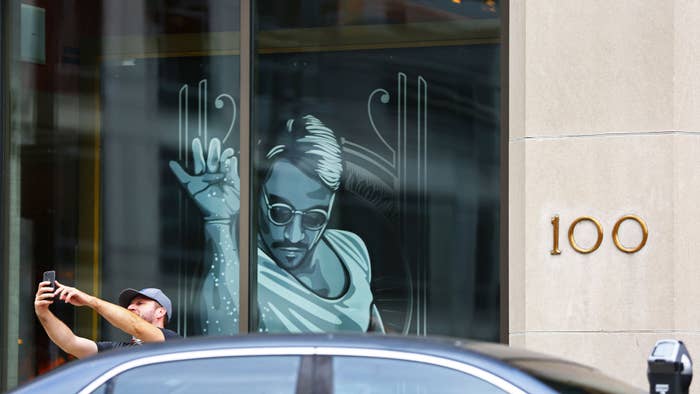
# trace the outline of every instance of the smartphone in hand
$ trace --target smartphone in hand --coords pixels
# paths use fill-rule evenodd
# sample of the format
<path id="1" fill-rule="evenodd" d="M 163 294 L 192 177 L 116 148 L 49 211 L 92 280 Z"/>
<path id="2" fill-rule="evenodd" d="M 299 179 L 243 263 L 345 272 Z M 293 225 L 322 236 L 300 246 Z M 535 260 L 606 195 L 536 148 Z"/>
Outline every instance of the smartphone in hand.
<path id="1" fill-rule="evenodd" d="M 53 270 L 49 270 L 51 271 L 45 271 L 43 274 L 43 281 L 47 281 L 50 282 L 50 286 L 55 289 L 55 271 Z"/>

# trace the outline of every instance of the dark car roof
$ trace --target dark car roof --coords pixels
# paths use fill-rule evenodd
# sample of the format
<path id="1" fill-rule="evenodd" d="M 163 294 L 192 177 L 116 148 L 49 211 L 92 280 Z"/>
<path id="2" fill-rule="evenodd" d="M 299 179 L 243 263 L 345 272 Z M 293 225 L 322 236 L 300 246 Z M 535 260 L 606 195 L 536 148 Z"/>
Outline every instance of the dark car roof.
<path id="1" fill-rule="evenodd" d="M 224 349 L 300 347 L 329 348 L 349 348 L 400 351 L 414 353 L 462 362 L 482 369 L 501 377 L 527 392 L 548 393 L 554 392 L 542 383 L 512 365 L 512 362 L 526 360 L 548 363 L 564 363 L 565 361 L 526 350 L 513 348 L 503 345 L 446 338 L 433 338 L 397 336 L 326 334 L 306 335 L 249 335 L 230 337 L 201 337 L 183 340 L 172 340 L 165 343 L 151 344 L 106 352 L 78 361 L 72 362 L 36 379 L 31 385 L 18 389 L 15 393 L 32 392 L 45 389 L 56 391 L 60 385 L 60 392 L 75 392 L 80 390 L 88 383 L 120 364 L 145 357 L 187 352 Z"/>

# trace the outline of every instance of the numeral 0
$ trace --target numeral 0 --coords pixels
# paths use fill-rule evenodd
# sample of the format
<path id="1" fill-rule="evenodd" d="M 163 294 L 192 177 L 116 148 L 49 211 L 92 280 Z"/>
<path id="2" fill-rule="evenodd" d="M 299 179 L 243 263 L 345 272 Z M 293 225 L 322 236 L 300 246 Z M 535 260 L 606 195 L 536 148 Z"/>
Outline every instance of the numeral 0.
<path id="1" fill-rule="evenodd" d="M 621 251 L 629 254 L 636 253 L 644 247 L 648 238 L 648 229 L 645 221 L 638 216 L 630 214 L 622 217 L 615 223 L 612 233 L 615 246 Z M 569 227 L 568 232 L 568 236 L 569 242 L 572 248 L 579 253 L 584 254 L 588 254 L 597 250 L 601 245 L 603 238 L 603 228 L 599 221 L 592 217 L 588 216 L 582 216 L 574 220 Z M 618 234 L 620 225 L 627 220 L 632 220 L 638 223 L 642 230 L 642 239 L 636 247 L 630 248 L 626 247 L 620 242 Z M 576 242 L 574 238 L 574 232 L 576 225 L 583 221 L 590 221 L 595 225 L 597 233 L 597 238 L 595 244 L 591 247 L 587 249 L 581 248 Z M 556 214 L 551 220 L 553 235 L 553 245 L 550 255 L 557 255 L 561 254 L 559 247 L 559 226 L 560 218 Z"/>

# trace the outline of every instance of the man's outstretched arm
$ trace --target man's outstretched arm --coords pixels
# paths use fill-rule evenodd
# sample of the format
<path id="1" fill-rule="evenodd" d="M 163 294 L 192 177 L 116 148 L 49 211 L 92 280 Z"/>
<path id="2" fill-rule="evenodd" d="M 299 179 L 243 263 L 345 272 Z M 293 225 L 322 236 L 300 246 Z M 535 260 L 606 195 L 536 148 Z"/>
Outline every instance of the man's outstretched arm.
<path id="1" fill-rule="evenodd" d="M 160 342 L 165 340 L 164 335 L 161 330 L 134 313 L 122 307 L 103 300 L 99 298 L 85 293 L 75 288 L 62 285 L 56 281 L 58 287 L 57 294 L 60 295 L 60 299 L 75 306 L 88 306 L 94 310 L 111 324 L 123 331 L 145 342 Z"/>
<path id="2" fill-rule="evenodd" d="M 49 310 L 49 305 L 53 304 L 54 289 L 49 286 L 49 282 L 41 282 L 37 291 L 34 305 L 36 314 L 40 322 L 51 340 L 64 351 L 78 358 L 83 358 L 94 354 L 98 351 L 96 343 L 94 341 L 78 336 Z"/>

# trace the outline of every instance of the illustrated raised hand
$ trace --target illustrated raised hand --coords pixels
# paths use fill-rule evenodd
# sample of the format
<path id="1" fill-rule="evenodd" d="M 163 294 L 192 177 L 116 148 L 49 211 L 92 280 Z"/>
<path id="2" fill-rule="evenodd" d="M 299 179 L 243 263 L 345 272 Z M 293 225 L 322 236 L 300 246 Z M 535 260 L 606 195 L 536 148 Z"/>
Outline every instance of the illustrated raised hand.
<path id="1" fill-rule="evenodd" d="M 170 161 L 169 165 L 172 171 L 182 185 L 200 208 L 205 220 L 230 220 L 238 215 L 240 207 L 240 179 L 238 175 L 237 159 L 232 148 L 228 148 L 221 152 L 221 141 L 217 138 L 211 138 L 205 159 L 202 143 L 199 138 L 194 138 L 192 142 L 192 148 L 194 167 L 194 174 L 188 174 L 177 161 Z"/>

